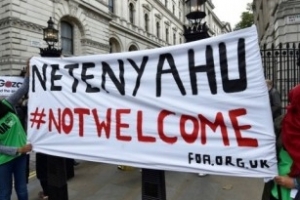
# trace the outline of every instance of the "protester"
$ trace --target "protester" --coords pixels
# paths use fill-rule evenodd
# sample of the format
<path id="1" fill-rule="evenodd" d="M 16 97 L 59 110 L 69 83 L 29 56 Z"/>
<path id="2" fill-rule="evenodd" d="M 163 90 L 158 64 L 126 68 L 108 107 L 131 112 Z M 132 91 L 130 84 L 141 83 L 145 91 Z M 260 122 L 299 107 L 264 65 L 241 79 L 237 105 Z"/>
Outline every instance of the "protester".
<path id="1" fill-rule="evenodd" d="M 0 169 L 0 200 L 9 200 L 11 196 L 13 182 L 12 177 L 14 177 L 14 185 L 18 200 L 28 200 L 28 196 L 26 178 L 26 153 L 32 150 L 31 144 L 26 144 L 27 140 L 26 133 L 23 127 L 21 122 L 18 117 L 14 108 L 22 97 L 28 92 L 29 84 L 29 58 L 27 63 L 25 79 L 22 85 L 15 93 L 4 99 L 0 101 Z"/>
<path id="2" fill-rule="evenodd" d="M 27 130 L 27 108 L 28 94 L 25 94 L 18 102 L 18 103 L 15 108 L 17 114 L 22 124 L 25 131 Z M 29 181 L 30 169 L 29 164 L 30 166 L 30 154 L 26 154 L 27 160 L 26 168 L 26 172 L 27 184 Z M 25 77 L 26 72 L 25 68 L 21 71 L 20 75 L 21 77 Z"/>
<path id="3" fill-rule="evenodd" d="M 42 187 L 42 191 L 40 191 L 38 195 L 40 199 L 48 199 L 48 177 L 47 173 L 48 169 L 47 164 L 48 166 L 48 155 L 46 154 L 40 153 L 36 153 L 36 174 L 38 179 L 39 179 L 41 187 Z"/>
<path id="4" fill-rule="evenodd" d="M 291 189 L 300 189 L 300 153 L 299 149 L 300 143 L 300 83 L 289 92 L 289 104 L 287 108 L 287 112 L 284 117 L 282 123 L 282 129 L 281 133 L 282 143 L 282 147 L 279 153 L 279 164 L 278 162 L 279 175 L 274 178 L 275 183 L 280 187 L 275 186 L 273 187 L 271 199 L 292 200 L 290 193 Z M 280 192 L 278 192 L 278 188 L 280 188 Z"/>
<path id="5" fill-rule="evenodd" d="M 48 175 L 48 160 L 50 155 L 45 154 L 43 153 L 37 152 L 36 155 L 36 171 L 37 179 L 39 180 L 42 190 L 38 194 L 39 199 L 44 200 L 48 199 L 49 198 L 49 194 Z M 66 172 L 67 179 L 73 178 L 74 176 L 74 166 L 78 166 L 80 163 L 75 160 L 76 159 L 65 158 Z"/>
<path id="6" fill-rule="evenodd" d="M 280 116 L 282 113 L 282 106 L 280 94 L 273 86 L 273 82 L 270 80 L 266 80 L 267 87 L 268 87 L 270 102 L 272 112 L 273 120 Z"/>
<path id="7" fill-rule="evenodd" d="M 280 94 L 273 86 L 273 82 L 272 81 L 267 79 L 266 82 L 266 83 L 268 90 L 270 103 L 275 130 L 276 130 L 276 127 L 279 127 L 281 123 L 282 119 L 282 104 Z M 274 181 L 272 180 L 265 183 L 262 196 L 262 200 L 269 200 L 270 198 L 271 190 L 274 184 Z M 276 136 L 276 140 L 281 130 L 277 131 L 275 131 Z"/>

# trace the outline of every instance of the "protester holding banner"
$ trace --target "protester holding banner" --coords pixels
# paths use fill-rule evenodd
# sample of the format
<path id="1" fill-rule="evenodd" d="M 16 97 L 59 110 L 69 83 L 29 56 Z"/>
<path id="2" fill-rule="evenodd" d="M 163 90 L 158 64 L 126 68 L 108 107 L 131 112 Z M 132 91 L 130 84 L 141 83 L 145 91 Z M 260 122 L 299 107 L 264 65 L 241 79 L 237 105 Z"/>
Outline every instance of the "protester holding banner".
<path id="1" fill-rule="evenodd" d="M 281 125 L 282 119 L 284 115 L 282 115 L 282 110 L 280 94 L 273 85 L 273 81 L 268 79 L 267 78 L 266 83 L 268 90 L 270 103 L 274 124 L 276 139 L 276 141 L 280 141 L 279 138 L 279 136 L 281 132 Z M 262 200 L 268 200 L 270 199 L 271 191 L 274 185 L 274 181 L 273 180 L 269 180 L 271 181 L 266 182 L 264 186 L 262 197 Z M 278 148 L 277 146 L 276 151 L 279 152 L 280 147 Z M 280 142 L 279 142 L 280 144 L 282 143 Z"/>
<path id="2" fill-rule="evenodd" d="M 21 122 L 23 126 L 24 130 L 27 130 L 27 116 L 28 112 L 27 111 L 28 93 L 27 93 L 20 99 L 15 109 Z M 27 176 L 27 183 L 29 182 L 30 170 L 30 154 L 26 154 L 27 160 L 26 170 Z M 27 69 L 23 68 L 20 73 L 20 75 L 23 79 L 24 78 L 26 74 L 26 70 Z"/>
<path id="3" fill-rule="evenodd" d="M 283 147 L 279 153 L 279 162 L 278 166 L 279 172 L 279 176 L 276 176 L 274 180 L 277 185 L 281 186 L 280 192 L 278 192 L 278 187 L 274 186 L 272 193 L 273 199 L 286 200 L 296 199 L 295 196 L 300 187 L 300 154 L 299 150 L 300 142 L 300 84 L 295 87 L 289 92 L 289 100 L 290 102 L 287 108 L 287 112 L 282 122 L 282 141 Z M 281 192 L 281 197 L 279 196 Z"/>
<path id="4" fill-rule="evenodd" d="M 17 195 L 19 200 L 28 200 L 28 196 L 26 178 L 26 153 L 31 151 L 32 147 L 30 144 L 26 144 L 27 140 L 26 134 L 24 129 L 14 109 L 18 102 L 20 98 L 24 96 L 28 92 L 29 84 L 29 59 L 27 65 L 26 77 L 22 86 L 14 93 L 0 102 L 0 168 L 0 200 L 5 200 L 10 199 L 12 188 L 13 182 L 12 177 L 14 177 L 14 184 Z"/>
<path id="5" fill-rule="evenodd" d="M 37 152 L 36 155 L 36 171 L 37 177 L 40 182 L 40 183 L 42 190 L 38 194 L 39 199 L 48 199 L 48 178 L 47 173 L 48 169 L 47 164 L 48 166 L 48 155 L 46 154 L 41 153 Z"/>

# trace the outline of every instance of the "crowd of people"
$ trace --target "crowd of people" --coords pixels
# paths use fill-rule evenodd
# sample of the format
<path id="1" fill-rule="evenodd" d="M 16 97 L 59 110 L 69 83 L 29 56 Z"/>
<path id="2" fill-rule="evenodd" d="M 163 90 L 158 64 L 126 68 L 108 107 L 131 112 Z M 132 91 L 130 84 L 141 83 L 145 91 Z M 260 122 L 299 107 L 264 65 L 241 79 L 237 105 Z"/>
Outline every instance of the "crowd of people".
<path id="1" fill-rule="evenodd" d="M 23 84 L 15 93 L 0 101 L 0 192 L 0 200 L 11 200 L 13 185 L 19 200 L 28 200 L 28 193 L 27 188 L 29 168 L 28 167 L 28 158 L 27 153 L 32 150 L 32 144 L 27 144 L 26 127 L 26 98 L 29 86 L 29 60 L 28 58 L 25 76 Z M 300 83 L 291 89 L 288 95 L 289 103 L 285 111 L 283 112 L 281 100 L 279 92 L 273 86 L 272 81 L 268 80 L 266 81 L 269 91 L 270 103 L 273 117 L 277 143 L 276 148 L 278 159 L 278 176 L 265 184 L 262 200 L 300 200 L 300 195 L 296 191 L 294 197 L 291 193 L 300 189 L 300 154 L 299 150 L 300 142 Z M 46 163 L 44 155 L 38 153 L 36 159 L 41 161 L 36 162 L 41 164 L 37 166 L 37 175 L 40 180 L 42 191 L 40 194 L 40 199 L 48 199 L 47 188 L 47 182 L 46 175 L 40 173 L 45 173 Z"/>

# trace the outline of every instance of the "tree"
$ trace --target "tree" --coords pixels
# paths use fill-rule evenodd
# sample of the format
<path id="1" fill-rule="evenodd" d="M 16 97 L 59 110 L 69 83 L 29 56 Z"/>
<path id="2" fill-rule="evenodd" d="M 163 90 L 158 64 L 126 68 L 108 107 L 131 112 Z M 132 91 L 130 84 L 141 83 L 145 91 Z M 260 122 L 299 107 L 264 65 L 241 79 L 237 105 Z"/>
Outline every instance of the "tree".
<path id="1" fill-rule="evenodd" d="M 246 11 L 241 14 L 240 18 L 241 18 L 240 22 L 236 24 L 234 30 L 237 30 L 249 27 L 253 25 L 254 23 L 253 6 L 255 5 L 252 3 L 248 3 L 247 6 Z"/>

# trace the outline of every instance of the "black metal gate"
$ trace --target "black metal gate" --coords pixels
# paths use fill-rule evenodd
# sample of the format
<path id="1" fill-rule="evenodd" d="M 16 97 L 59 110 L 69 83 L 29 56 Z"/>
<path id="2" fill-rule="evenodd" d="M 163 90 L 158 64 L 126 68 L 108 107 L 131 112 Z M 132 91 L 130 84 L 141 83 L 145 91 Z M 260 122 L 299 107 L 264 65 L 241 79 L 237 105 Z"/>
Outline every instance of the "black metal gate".
<path id="1" fill-rule="evenodd" d="M 269 49 L 266 44 L 261 47 L 261 52 L 264 72 L 266 79 L 272 80 L 276 89 L 280 92 L 282 101 L 284 107 L 288 104 L 288 94 L 289 90 L 295 86 L 296 84 L 300 83 L 300 54 L 299 56 L 300 48 L 300 43 L 297 44 L 295 43 L 280 44 L 276 48 L 273 43 Z"/>

